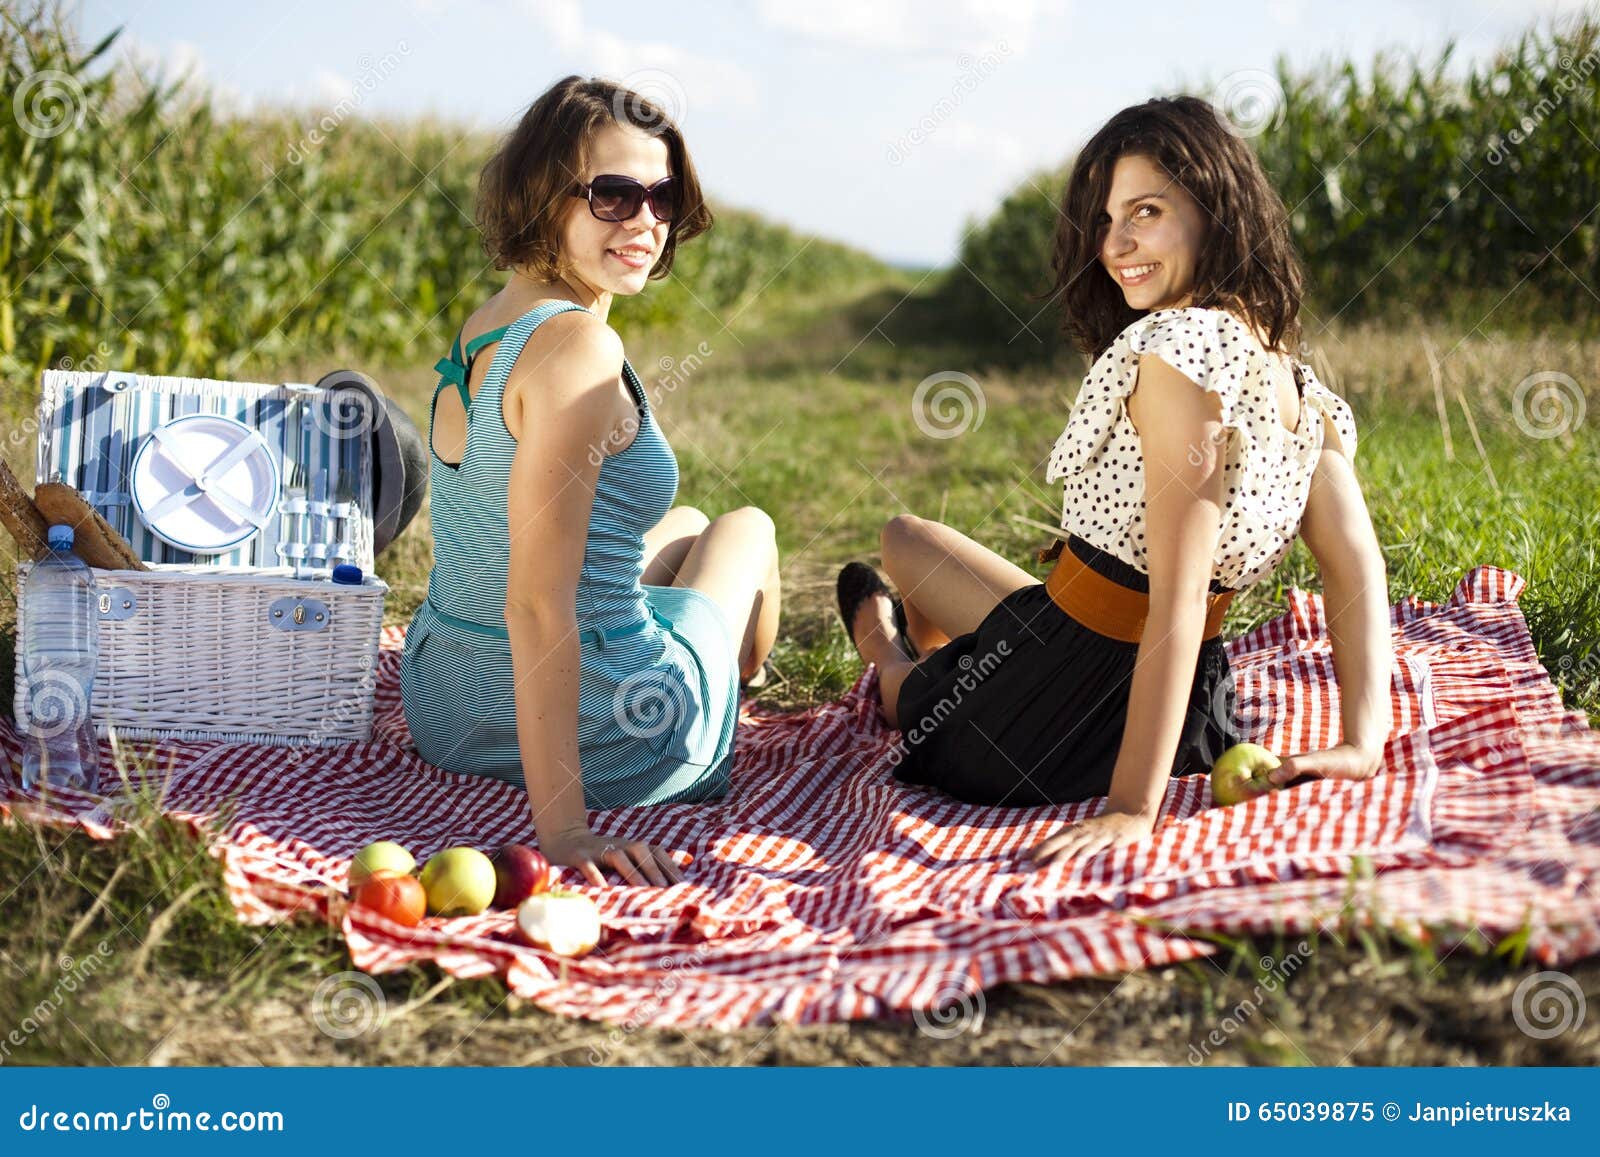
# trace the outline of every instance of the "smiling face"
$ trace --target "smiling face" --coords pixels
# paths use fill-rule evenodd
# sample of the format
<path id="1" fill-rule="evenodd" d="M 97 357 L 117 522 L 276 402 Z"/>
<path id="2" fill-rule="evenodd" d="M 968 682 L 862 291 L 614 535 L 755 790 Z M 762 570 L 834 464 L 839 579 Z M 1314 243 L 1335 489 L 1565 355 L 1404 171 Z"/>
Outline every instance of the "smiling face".
<path id="1" fill-rule="evenodd" d="M 586 199 L 573 197 L 561 230 L 561 257 L 568 271 L 566 276 L 599 295 L 635 295 L 643 289 L 667 241 L 669 223 L 656 219 L 647 199 L 631 219 L 615 223 L 594 218 Z M 611 124 L 596 132 L 587 149 L 587 161 L 579 179 L 585 185 L 601 174 L 632 177 L 648 188 L 671 174 L 668 146 L 664 140 L 633 128 Z"/>
<path id="2" fill-rule="evenodd" d="M 1185 305 L 1192 294 L 1195 273 L 1206 230 L 1203 210 L 1178 182 L 1147 156 L 1131 154 L 1117 159 L 1101 224 L 1104 230 L 1099 254 L 1101 264 L 1119 287 L 1129 308 L 1142 312 Z"/>

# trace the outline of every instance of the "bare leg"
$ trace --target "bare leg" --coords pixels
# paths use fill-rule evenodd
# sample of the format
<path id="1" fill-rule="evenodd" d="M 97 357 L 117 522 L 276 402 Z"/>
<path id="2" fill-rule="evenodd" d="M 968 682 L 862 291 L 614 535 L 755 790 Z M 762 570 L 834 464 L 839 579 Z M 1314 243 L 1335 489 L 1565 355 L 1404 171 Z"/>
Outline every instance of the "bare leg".
<path id="1" fill-rule="evenodd" d="M 951 637 L 938 629 L 921 611 L 913 602 L 902 599 L 902 604 L 905 615 L 907 634 L 919 655 L 926 657 L 950 641 Z"/>
<path id="2" fill-rule="evenodd" d="M 863 661 L 878 667 L 880 704 L 885 718 L 892 727 L 898 727 L 897 704 L 900 688 L 916 664 L 903 653 L 898 642 L 898 632 L 892 619 L 892 601 L 886 596 L 881 594 L 863 600 L 857 610 L 851 633 Z"/>
<path id="3" fill-rule="evenodd" d="M 881 534 L 883 567 L 902 595 L 910 636 L 925 655 L 929 649 L 918 636 L 940 645 L 953 637 L 974 631 L 1001 600 L 1018 590 L 1040 581 L 1027 572 L 963 534 L 938 522 L 903 513 L 889 520 Z"/>
<path id="4" fill-rule="evenodd" d="M 722 609 L 734 633 L 735 659 L 742 679 L 749 679 L 760 669 L 776 641 L 781 599 L 775 531 L 771 518 L 757 507 L 743 507 L 714 519 L 695 540 L 679 568 L 673 585 L 691 587 L 711 597 Z"/>
<path id="5" fill-rule="evenodd" d="M 669 510 L 656 525 L 643 535 L 644 572 L 641 581 L 645 585 L 670 586 L 695 540 L 710 524 L 706 514 L 691 506 L 678 506 Z"/>

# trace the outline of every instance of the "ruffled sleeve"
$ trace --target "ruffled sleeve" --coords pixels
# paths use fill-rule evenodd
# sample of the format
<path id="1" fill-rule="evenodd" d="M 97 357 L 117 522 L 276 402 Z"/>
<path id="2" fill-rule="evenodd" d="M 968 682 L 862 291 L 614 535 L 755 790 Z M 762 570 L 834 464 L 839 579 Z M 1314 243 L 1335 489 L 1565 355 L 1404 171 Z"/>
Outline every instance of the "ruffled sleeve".
<path id="1" fill-rule="evenodd" d="M 1223 310 L 1195 309 L 1157 311 L 1134 323 L 1128 330 L 1130 352 L 1136 357 L 1147 355 L 1158 357 L 1204 390 L 1218 395 L 1224 427 L 1235 426 L 1235 416 L 1249 363 L 1249 353 L 1254 343 L 1240 322 Z"/>
<path id="2" fill-rule="evenodd" d="M 1111 351 L 1099 359 L 1085 378 L 1066 426 L 1050 452 L 1045 481 L 1052 482 L 1076 472 L 1089 462 L 1110 437 L 1116 422 L 1121 401 L 1128 391 L 1118 387 L 1121 367 Z"/>
<path id="3" fill-rule="evenodd" d="M 1302 363 L 1296 367 L 1300 377 L 1303 404 L 1308 405 L 1320 415 L 1324 432 L 1318 446 L 1326 443 L 1326 425 L 1331 422 L 1337 434 L 1346 458 L 1354 459 L 1357 443 L 1357 433 L 1351 409 L 1347 403 L 1319 380 L 1309 366 Z"/>
<path id="4" fill-rule="evenodd" d="M 1084 382 L 1070 420 L 1052 450 L 1045 478 L 1049 483 L 1086 467 L 1110 437 L 1125 401 L 1137 382 L 1139 358 L 1147 354 L 1159 357 L 1203 389 L 1219 396 L 1223 428 L 1239 428 L 1237 414 L 1253 341 L 1240 322 L 1224 311 L 1194 308 L 1157 311 L 1127 326 L 1110 349 L 1097 360 Z"/>

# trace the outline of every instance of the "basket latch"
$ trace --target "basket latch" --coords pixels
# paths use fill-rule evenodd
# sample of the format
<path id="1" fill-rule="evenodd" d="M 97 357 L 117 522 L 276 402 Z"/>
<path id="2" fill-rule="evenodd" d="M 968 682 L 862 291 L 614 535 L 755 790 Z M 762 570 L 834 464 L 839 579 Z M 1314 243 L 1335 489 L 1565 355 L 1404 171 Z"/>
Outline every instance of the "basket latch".
<path id="1" fill-rule="evenodd" d="M 290 596 L 275 600 L 269 605 L 268 616 L 269 624 L 283 631 L 320 631 L 326 629 L 331 620 L 331 613 L 327 604 L 320 600 L 299 596 Z"/>
<path id="2" fill-rule="evenodd" d="M 98 591 L 97 604 L 99 618 L 103 620 L 121 621 L 134 617 L 138 608 L 138 601 L 132 591 L 123 586 Z"/>

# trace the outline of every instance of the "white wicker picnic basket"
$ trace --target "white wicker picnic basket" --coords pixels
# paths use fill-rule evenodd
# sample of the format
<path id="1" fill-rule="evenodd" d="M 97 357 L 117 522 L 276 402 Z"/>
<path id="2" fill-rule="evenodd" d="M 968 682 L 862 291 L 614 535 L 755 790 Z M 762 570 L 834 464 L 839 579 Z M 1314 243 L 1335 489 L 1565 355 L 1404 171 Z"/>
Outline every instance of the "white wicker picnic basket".
<path id="1" fill-rule="evenodd" d="M 39 418 L 37 480 L 71 484 L 126 538 L 151 571 L 93 569 L 98 594 L 99 652 L 90 710 L 101 737 L 209 739 L 279 745 L 325 745 L 370 739 L 378 650 L 387 585 L 374 575 L 372 431 L 383 405 L 363 388 L 269 385 L 129 374 L 49 371 L 44 375 Z M 18 646 L 15 701 L 19 729 L 28 734 L 30 689 Z M 360 583 L 333 583 L 331 569 L 343 561 L 361 567 Z M 28 618 L 24 563 L 18 567 L 18 639 Z"/>

